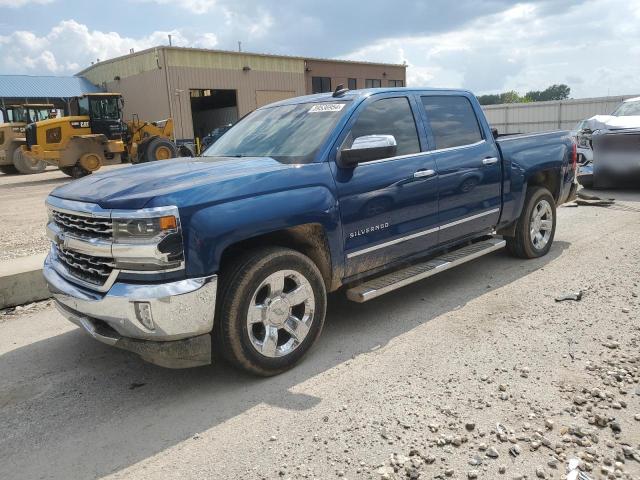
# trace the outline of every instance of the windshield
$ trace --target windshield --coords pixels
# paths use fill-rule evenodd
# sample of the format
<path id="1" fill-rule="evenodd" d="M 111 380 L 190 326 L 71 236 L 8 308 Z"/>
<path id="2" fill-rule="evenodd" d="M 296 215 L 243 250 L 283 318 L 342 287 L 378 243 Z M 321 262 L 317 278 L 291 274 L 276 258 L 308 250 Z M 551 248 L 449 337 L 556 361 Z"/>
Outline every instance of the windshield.
<path id="1" fill-rule="evenodd" d="M 50 112 L 48 108 L 29 108 L 28 110 L 30 122 L 35 122 L 44 120 L 50 118 Z"/>
<path id="2" fill-rule="evenodd" d="M 92 120 L 118 120 L 120 117 L 118 102 L 119 97 L 100 97 L 96 98 L 90 98 L 90 116 Z"/>
<path id="3" fill-rule="evenodd" d="M 348 100 L 332 103 L 310 103 L 278 106 L 254 111 L 223 135 L 204 152 L 203 156 L 233 156 L 240 157 L 259 156 L 271 157 L 284 163 L 307 163 L 311 162 L 321 145 L 344 112 Z"/>
<path id="4" fill-rule="evenodd" d="M 640 100 L 636 101 L 630 102 L 624 102 L 611 114 L 614 116 L 631 116 L 640 115 Z"/>
<path id="5" fill-rule="evenodd" d="M 27 123 L 27 118 L 25 109 L 21 107 L 9 107 L 7 110 L 8 118 L 9 123 Z"/>

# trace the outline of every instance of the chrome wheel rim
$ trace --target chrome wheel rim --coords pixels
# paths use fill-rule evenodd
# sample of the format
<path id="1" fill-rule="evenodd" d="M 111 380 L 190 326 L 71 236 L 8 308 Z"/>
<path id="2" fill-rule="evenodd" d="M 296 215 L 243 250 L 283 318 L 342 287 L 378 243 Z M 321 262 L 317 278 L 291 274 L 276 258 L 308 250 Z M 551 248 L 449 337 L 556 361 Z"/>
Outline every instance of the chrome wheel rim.
<path id="1" fill-rule="evenodd" d="M 282 270 L 269 275 L 258 287 L 252 297 L 247 314 L 247 328 L 251 344 L 257 352 L 267 357 L 274 358 L 286 356 L 298 348 L 307 336 L 314 320 L 315 302 L 313 290 L 308 280 L 298 272 L 291 270 Z"/>
<path id="2" fill-rule="evenodd" d="M 543 199 L 537 203 L 533 210 L 530 223 L 530 235 L 533 246 L 538 250 L 544 249 L 550 239 L 553 227 L 553 211 L 549 202 Z"/>

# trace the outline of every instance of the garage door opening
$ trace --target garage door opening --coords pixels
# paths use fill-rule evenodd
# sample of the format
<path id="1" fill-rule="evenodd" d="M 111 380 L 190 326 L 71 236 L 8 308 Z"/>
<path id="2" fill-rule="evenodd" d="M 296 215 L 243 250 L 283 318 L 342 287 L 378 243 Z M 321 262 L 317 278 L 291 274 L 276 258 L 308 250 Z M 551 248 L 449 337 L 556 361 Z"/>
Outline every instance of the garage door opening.
<path id="1" fill-rule="evenodd" d="M 194 135 L 199 145 L 202 139 L 215 129 L 223 126 L 236 123 L 238 119 L 237 96 L 237 90 L 203 89 L 190 89 L 190 97 Z"/>

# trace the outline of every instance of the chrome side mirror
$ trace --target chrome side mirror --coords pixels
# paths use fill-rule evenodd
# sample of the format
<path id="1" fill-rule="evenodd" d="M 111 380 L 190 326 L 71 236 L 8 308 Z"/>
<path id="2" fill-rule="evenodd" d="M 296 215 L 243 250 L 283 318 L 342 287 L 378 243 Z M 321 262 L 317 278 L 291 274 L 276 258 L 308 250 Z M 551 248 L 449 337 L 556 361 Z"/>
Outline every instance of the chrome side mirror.
<path id="1" fill-rule="evenodd" d="M 349 149 L 344 149 L 338 152 L 337 162 L 340 167 L 347 168 L 353 168 L 359 163 L 392 157 L 396 155 L 397 145 L 394 135 L 367 135 L 356 138 Z"/>

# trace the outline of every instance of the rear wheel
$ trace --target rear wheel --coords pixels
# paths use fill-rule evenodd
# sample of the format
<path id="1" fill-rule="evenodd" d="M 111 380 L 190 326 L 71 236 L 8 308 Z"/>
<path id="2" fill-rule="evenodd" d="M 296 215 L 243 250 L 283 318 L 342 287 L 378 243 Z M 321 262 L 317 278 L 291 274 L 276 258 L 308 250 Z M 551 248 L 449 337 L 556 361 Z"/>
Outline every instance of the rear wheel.
<path id="1" fill-rule="evenodd" d="M 222 273 L 219 307 L 216 316 L 216 326 L 214 342 L 223 355 L 230 363 L 256 375 L 269 376 L 280 373 L 294 366 L 305 354 L 321 333 L 326 311 L 326 292 L 324 282 L 318 268 L 309 258 L 294 250 L 273 247 L 255 250 L 241 257 Z"/>
<path id="2" fill-rule="evenodd" d="M 6 174 L 17 174 L 18 172 L 14 165 L 0 165 L 0 172 Z"/>
<path id="3" fill-rule="evenodd" d="M 513 255 L 520 258 L 536 258 L 545 255 L 550 249 L 555 235 L 556 221 L 556 210 L 554 198 L 546 188 L 538 186 L 529 187 L 526 195 L 522 213 L 517 223 L 514 237 L 506 237 L 508 251 Z"/>
<path id="4" fill-rule="evenodd" d="M 23 154 L 22 150 L 18 147 L 13 154 L 13 164 L 18 172 L 22 174 L 31 174 L 40 173 L 44 171 L 47 164 L 43 161 L 33 160 Z"/>
<path id="5" fill-rule="evenodd" d="M 78 164 L 74 165 L 65 167 L 59 167 L 62 172 L 67 175 L 75 179 L 83 177 L 91 174 L 92 172 L 86 170 Z"/>
<path id="6" fill-rule="evenodd" d="M 162 138 L 156 138 L 151 140 L 145 150 L 144 157 L 144 161 L 150 161 L 165 160 L 178 157 L 178 156 L 175 144 L 169 140 Z"/>

